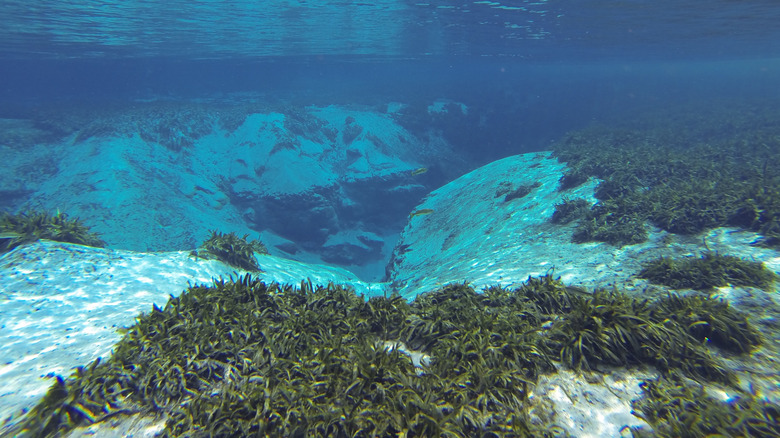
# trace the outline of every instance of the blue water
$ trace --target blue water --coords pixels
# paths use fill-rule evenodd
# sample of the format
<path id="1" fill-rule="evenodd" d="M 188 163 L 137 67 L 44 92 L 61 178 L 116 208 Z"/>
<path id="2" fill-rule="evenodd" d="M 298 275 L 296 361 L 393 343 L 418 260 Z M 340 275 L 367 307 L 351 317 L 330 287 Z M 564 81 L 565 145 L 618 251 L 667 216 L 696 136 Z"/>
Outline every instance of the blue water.
<path id="1" fill-rule="evenodd" d="M 424 188 L 429 191 L 478 166 L 509 155 L 544 150 L 568 132 L 596 122 L 611 123 L 651 111 L 719 99 L 780 99 L 780 2 L 774 1 L 484 1 L 242 1 L 4 1 L 0 9 L 0 119 L 29 119 L 49 127 L 52 113 L 103 113 L 103 108 L 137 108 L 140 103 L 165 101 L 231 104 L 249 101 L 293 107 L 340 105 L 345 107 L 382 108 L 394 101 L 420 110 L 441 97 L 468 106 L 468 117 L 432 126 L 430 118 L 405 118 L 405 128 L 422 137 L 428 129 L 436 129 L 467 165 L 432 169 Z M 0 192 L 0 211 L 14 212 L 33 206 L 52 210 L 60 206 L 28 198 L 27 191 L 11 189 Z M 399 231 L 409 211 L 397 211 L 394 222 L 381 225 Z M 411 208 L 419 197 L 407 200 L 403 208 Z M 145 247 L 156 250 L 168 248 L 150 244 Z M 381 277 L 381 268 L 369 276 Z"/>
<path id="2" fill-rule="evenodd" d="M 404 229 L 438 211 L 420 205 L 434 190 L 492 161 L 518 154 L 549 150 L 568 133 L 595 124 L 615 128 L 628 122 L 661 133 L 670 119 L 697 122 L 683 137 L 696 145 L 735 127 L 754 127 L 780 106 L 780 0 L 103 0 L 0 0 L 0 214 L 36 210 L 65 212 L 100 233 L 110 250 L 192 252 L 215 230 L 261 239 L 272 255 L 299 262 L 338 265 L 365 281 L 393 283 L 392 266 L 403 266 L 419 284 L 443 284 L 415 255 L 402 265 L 401 258 L 416 242 L 403 241 Z M 7 417 L 33 405 L 29 394 L 45 373 L 63 373 L 97 351 L 89 336 L 115 331 L 119 321 L 96 321 L 70 302 L 118 315 L 121 309 L 151 308 L 147 286 L 167 297 L 166 289 L 142 273 L 126 290 L 125 278 L 136 275 L 119 256 L 68 250 L 68 257 L 87 260 L 70 267 L 49 263 L 48 254 L 29 254 L 29 266 L 48 266 L 38 273 L 5 260 L 24 290 L 0 291 L 3 336 L 13 342 L 0 343 L 0 376 L 15 384 L 0 391 L 0 436 Z M 760 354 L 761 366 L 738 364 L 755 378 L 744 386 L 777 399 L 776 335 L 773 346 Z M 776 331 L 776 309 L 766 295 L 743 292 L 723 295 L 753 313 L 765 332 Z M 675 251 L 688 256 L 699 237 L 683 238 L 674 247 L 660 240 L 640 251 L 616 249 L 624 258 Z M 458 266 L 490 266 L 487 277 L 518 284 L 526 278 L 509 278 L 493 253 L 484 254 L 485 260 L 469 260 L 458 252 Z M 628 269 L 594 251 L 597 258 L 577 263 L 627 275 Z M 496 221 L 553 209 L 529 203 L 527 210 L 497 210 Z M 528 251 L 510 254 L 542 254 L 545 250 L 526 229 L 517 229 L 517 241 L 529 242 Z M 460 231 L 448 222 L 428 234 L 449 233 L 437 251 L 443 253 Z M 524 266 L 553 273 L 549 260 L 528 258 Z M 169 288 L 189 280 L 183 271 L 164 273 Z M 491 222 L 472 227 L 479 239 L 491 240 Z M 446 256 L 429 262 L 451 272 L 462 272 Z M 46 268 L 62 279 L 73 273 L 73 284 L 60 288 Z M 587 416 L 596 419 L 621 418 L 605 408 Z M 579 406 L 605 406 L 588 391 Z M 489 248 L 513 248 L 515 236 Z M 624 424 L 613 424 L 613 436 L 626 436 Z M 542 416 L 569 422 L 569 413 Z M 95 306 L 88 291 L 95 289 L 102 305 Z M 497 187 L 517 187 L 517 181 L 496 182 Z M 444 101 L 448 112 L 429 110 Z M 563 228 L 541 235 L 543 243 Z M 606 436 L 590 430 L 577 430 L 592 436 Z M 82 290 L 82 284 L 94 278 L 95 284 Z"/>
<path id="3" fill-rule="evenodd" d="M 620 1 L 616 0 L 556 1 L 411 1 L 385 0 L 366 2 L 344 1 L 152 1 L 5 1 L 0 19 L 0 51 L 4 57 L 94 59 L 119 58 L 234 59 L 255 59 L 263 57 L 320 57 L 343 56 L 373 59 L 461 56 L 496 56 L 558 62 L 629 58 L 634 60 L 657 59 L 723 58 L 776 55 L 780 33 L 776 25 L 780 7 L 776 1 L 734 1 L 718 0 L 709 2 L 661 0 L 651 1 Z"/>
<path id="4" fill-rule="evenodd" d="M 30 103 L 56 99 L 83 100 L 142 99 L 163 96 L 185 98 L 240 91 L 260 91 L 312 103 L 367 103 L 433 96 L 468 99 L 475 105 L 508 93 L 516 95 L 486 104 L 512 110 L 542 101 L 533 126 L 549 124 L 551 137 L 565 120 L 597 117 L 613 107 L 624 113 L 626 104 L 648 104 L 671 96 L 687 98 L 696 93 L 753 93 L 764 96 L 775 93 L 780 45 L 780 1 L 626 1 L 604 0 L 576 1 L 297 1 L 30 1 L 4 0 L 0 15 L 0 97 L 4 103 Z"/>

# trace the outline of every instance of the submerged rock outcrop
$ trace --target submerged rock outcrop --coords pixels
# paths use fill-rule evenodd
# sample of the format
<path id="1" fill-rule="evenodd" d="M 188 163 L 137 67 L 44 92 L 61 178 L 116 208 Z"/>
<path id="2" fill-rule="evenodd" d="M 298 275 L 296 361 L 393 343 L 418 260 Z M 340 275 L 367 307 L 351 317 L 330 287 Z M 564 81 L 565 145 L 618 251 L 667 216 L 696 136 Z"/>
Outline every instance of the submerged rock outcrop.
<path id="1" fill-rule="evenodd" d="M 50 115 L 61 140 L 41 142 L 41 136 L 30 137 L 32 144 L 7 146 L 11 169 L 2 176 L 4 210 L 38 209 L 52 211 L 59 209 L 81 219 L 102 235 L 110 247 L 146 251 L 194 248 L 213 229 L 261 235 L 272 253 L 302 256 L 308 261 L 324 260 L 353 266 L 388 258 L 384 245 L 376 245 L 377 237 L 338 242 L 346 234 L 383 237 L 400 229 L 408 211 L 432 188 L 459 171 L 444 142 L 418 138 L 400 126 L 389 113 L 368 108 L 278 106 L 274 108 L 165 103 L 155 102 L 98 113 L 91 112 L 69 117 Z M 30 178 L 30 165 L 53 162 L 43 178 Z M 420 167 L 431 168 L 431 172 L 412 174 Z M 274 241 L 285 246 L 276 250 Z"/>

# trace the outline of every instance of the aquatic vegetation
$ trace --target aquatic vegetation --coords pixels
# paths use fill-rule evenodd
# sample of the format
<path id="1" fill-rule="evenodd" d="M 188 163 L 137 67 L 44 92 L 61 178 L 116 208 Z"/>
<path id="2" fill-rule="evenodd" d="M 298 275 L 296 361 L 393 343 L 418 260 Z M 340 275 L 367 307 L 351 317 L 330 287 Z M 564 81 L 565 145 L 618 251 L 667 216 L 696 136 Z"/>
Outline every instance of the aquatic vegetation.
<path id="1" fill-rule="evenodd" d="M 44 212 L 29 211 L 17 215 L 3 214 L 0 218 L 0 253 L 7 252 L 21 245 L 43 239 L 72 243 L 96 247 L 102 247 L 106 244 L 100 238 L 78 219 L 68 219 L 67 214 L 58 211 L 54 216 Z"/>
<path id="2" fill-rule="evenodd" d="M 645 226 L 645 217 L 634 210 L 634 204 L 624 199 L 617 198 L 599 202 L 588 211 L 580 221 L 572 237 L 572 241 L 578 243 L 593 241 L 602 241 L 617 246 L 629 245 L 644 242 L 647 238 L 647 230 Z"/>
<path id="3" fill-rule="evenodd" d="M 411 171 L 410 175 L 413 176 L 415 176 L 423 174 L 427 172 L 428 170 L 429 169 L 425 167 L 421 167 Z"/>
<path id="4" fill-rule="evenodd" d="M 513 185 L 511 182 L 507 181 L 501 181 L 496 189 L 494 198 L 498 198 L 504 196 L 508 193 L 513 189 Z"/>
<path id="5" fill-rule="evenodd" d="M 193 251 L 193 255 L 204 258 L 215 258 L 221 261 L 237 268 L 249 271 L 260 271 L 254 253 L 267 254 L 268 252 L 265 246 L 259 240 L 247 241 L 247 235 L 240 237 L 233 232 L 226 234 L 216 231 L 210 231 L 211 235 L 207 240 L 203 242 L 197 251 Z"/>
<path id="6" fill-rule="evenodd" d="M 563 176 L 559 180 L 559 184 L 558 191 L 564 191 L 573 188 L 577 187 L 583 184 L 588 180 L 590 176 L 584 170 L 577 168 L 571 169 L 565 172 Z"/>
<path id="7" fill-rule="evenodd" d="M 582 218 L 586 216 L 590 205 L 585 199 L 581 198 L 570 199 L 565 197 L 562 202 L 555 205 L 555 209 L 551 218 L 551 222 L 558 224 L 567 224 L 571 222 Z"/>
<path id="8" fill-rule="evenodd" d="M 541 373 L 554 371 L 553 360 L 561 360 L 566 366 L 591 369 L 600 364 L 652 363 L 665 372 L 681 371 L 693 377 L 731 383 L 732 377 L 697 338 L 703 333 L 686 331 L 703 325 L 669 311 L 674 302 L 635 300 L 617 291 L 589 293 L 564 284 L 550 274 L 530 279 L 514 291 L 496 286 L 479 293 L 467 284 L 452 284 L 419 296 L 411 304 L 398 295 L 365 299 L 346 287 L 266 284 L 248 275 L 191 287 L 161 308 L 155 306 L 128 328 L 109 359 L 78 368 L 69 379 L 58 378 L 43 401 L 30 412 L 17 432 L 40 436 L 58 436 L 78 425 L 96 423 L 120 414 L 143 412 L 164 415 L 167 421 L 163 436 L 380 436 L 552 436 L 544 426 L 529 423 L 526 412 L 529 390 Z M 708 335 L 714 338 L 751 326 L 743 319 L 723 316 L 723 309 L 703 303 L 696 312 L 714 312 Z M 427 358 L 413 362 L 410 349 Z"/>
<path id="9" fill-rule="evenodd" d="M 731 307 L 724 301 L 696 295 L 679 296 L 670 294 L 666 297 L 659 299 L 654 306 L 654 310 L 664 317 L 673 320 L 682 327 L 686 327 L 688 333 L 695 339 L 701 342 L 710 342 L 714 345 L 725 350 L 737 353 L 748 353 L 763 343 L 760 334 L 747 320 L 747 316 Z"/>
<path id="10" fill-rule="evenodd" d="M 582 242 L 591 240 L 606 241 L 623 245 L 646 240 L 646 233 L 639 233 L 638 222 L 648 221 L 670 233 L 695 234 L 715 227 L 736 226 L 759 232 L 763 237 L 760 243 L 773 246 L 780 243 L 780 174 L 780 130 L 774 110 L 758 111 L 748 110 L 717 113 L 710 120 L 702 116 L 700 110 L 663 116 L 670 120 L 654 121 L 655 130 L 642 126 L 633 129 L 593 127 L 573 133 L 554 147 L 554 154 L 570 167 L 561 179 L 561 190 L 579 185 L 591 176 L 602 180 L 594 193 L 599 202 L 578 226 L 581 231 L 574 235 L 575 241 Z M 608 232 L 608 228 L 630 224 L 629 229 L 618 232 Z M 751 114 L 753 119 L 745 118 L 744 114 Z"/>
<path id="11" fill-rule="evenodd" d="M 305 108 L 285 104 L 278 110 L 285 115 L 283 123 L 287 139 L 295 142 L 296 146 L 300 146 L 300 141 L 297 137 L 301 137 L 309 139 L 316 142 L 326 139 L 331 142 L 336 140 L 338 133 L 336 129 L 330 126 L 328 122 L 317 117 Z"/>
<path id="12" fill-rule="evenodd" d="M 733 383 L 734 376 L 706 350 L 698 340 L 688 334 L 683 326 L 665 316 L 664 309 L 659 309 L 656 304 L 629 298 L 620 292 L 597 290 L 591 297 L 572 295 L 567 298 L 571 303 L 571 310 L 556 319 L 551 328 L 548 341 L 550 348 L 558 353 L 558 358 L 563 364 L 573 368 L 596 369 L 598 365 L 622 366 L 641 363 L 652 364 L 662 371 L 680 370 L 693 377 L 728 383 Z"/>
<path id="13" fill-rule="evenodd" d="M 267 435 L 272 436 L 397 436 L 405 431 L 416 436 L 510 434 L 521 437 L 545 435 L 525 421 L 521 408 L 533 371 L 519 365 L 537 361 L 533 336 L 492 335 L 490 330 L 474 331 L 456 324 L 446 344 L 431 349 L 442 354 L 420 373 L 400 348 L 386 348 L 378 339 L 396 335 L 416 309 L 399 297 L 373 298 L 367 302 L 352 291 L 337 286 L 315 287 L 303 282 L 299 288 L 265 284 L 247 275 L 230 281 L 217 281 L 212 287 L 194 286 L 162 308 L 155 307 L 128 330 L 109 361 L 93 363 L 66 380 L 59 379 L 51 393 L 31 414 L 23 431 L 43 436 L 61 433 L 79 424 L 88 424 L 120 411 L 129 412 L 151 409 L 168 417 L 164 436 L 188 436 L 197 432 L 223 436 Z M 449 291 L 446 296 L 460 300 L 452 305 L 466 310 L 466 303 L 480 300 L 477 294 L 466 287 Z M 509 329 L 514 321 L 503 321 L 501 327 Z M 71 415 L 73 406 L 81 413 Z"/>
<path id="14" fill-rule="evenodd" d="M 274 145 L 268 155 L 273 155 L 284 150 L 291 150 L 296 151 L 300 146 L 300 141 L 295 138 L 291 139 L 284 139 L 278 142 Z"/>
<path id="15" fill-rule="evenodd" d="M 687 258 L 681 260 L 663 257 L 646 262 L 638 277 L 647 279 L 651 282 L 668 286 L 674 289 L 685 289 L 706 290 L 727 285 L 757 287 L 765 290 L 771 287 L 778 276 L 765 268 L 762 263 L 744 260 L 737 257 L 723 255 L 712 252 L 708 252 L 697 258 Z"/>
<path id="16" fill-rule="evenodd" d="M 195 105 L 176 105 L 168 103 L 161 103 L 157 105 L 150 105 L 145 109 L 146 113 L 144 117 L 133 118 L 128 128 L 134 129 L 144 141 L 159 144 L 174 152 L 179 152 L 193 147 L 196 141 L 210 133 L 220 117 L 202 107 Z"/>
<path id="17" fill-rule="evenodd" d="M 654 437 L 692 437 L 734 436 L 753 437 L 773 437 L 780 436 L 780 406 L 748 393 L 740 393 L 731 401 L 721 401 L 709 394 L 704 386 L 691 381 L 675 373 L 643 382 L 643 397 L 633 403 L 634 411 L 644 418 L 652 427 L 652 431 L 632 427 L 632 433 L 635 438 Z"/>
<path id="18" fill-rule="evenodd" d="M 425 208 L 423 209 L 416 210 L 410 213 L 410 219 L 415 217 L 418 216 L 422 216 L 430 214 L 434 212 L 434 209 Z"/>
<path id="19" fill-rule="evenodd" d="M 743 198 L 739 200 L 736 206 L 736 211 L 729 219 L 731 224 L 739 226 L 759 232 L 764 237 L 759 243 L 766 246 L 775 247 L 780 246 L 780 189 L 776 183 L 767 182 L 765 174 L 768 168 L 765 163 L 760 182 L 746 188 Z"/>
<path id="20" fill-rule="evenodd" d="M 525 310 L 527 314 L 526 318 L 533 318 L 534 321 L 540 324 L 546 320 L 550 320 L 550 315 L 556 315 L 570 312 L 572 309 L 574 297 L 578 295 L 589 295 L 585 291 L 575 288 L 565 286 L 560 280 L 555 278 L 551 272 L 545 275 L 537 277 L 529 277 L 520 287 L 516 292 L 516 298 Z"/>
<path id="21" fill-rule="evenodd" d="M 522 198 L 526 196 L 531 193 L 534 189 L 540 187 L 541 183 L 538 181 L 533 182 L 535 183 L 521 185 L 505 194 L 504 202 L 507 202 L 516 199 Z"/>

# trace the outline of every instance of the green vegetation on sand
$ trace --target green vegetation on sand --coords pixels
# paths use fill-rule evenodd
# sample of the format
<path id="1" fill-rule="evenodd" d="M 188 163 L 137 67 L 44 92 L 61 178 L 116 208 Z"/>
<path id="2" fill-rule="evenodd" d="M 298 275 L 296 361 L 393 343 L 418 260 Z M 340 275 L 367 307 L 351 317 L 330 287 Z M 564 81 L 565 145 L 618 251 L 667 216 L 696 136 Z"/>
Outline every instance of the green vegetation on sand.
<path id="1" fill-rule="evenodd" d="M 771 438 L 780 436 L 780 406 L 750 394 L 743 393 L 729 401 L 718 400 L 706 391 L 704 386 L 691 381 L 677 374 L 670 375 L 642 383 L 644 396 L 633 404 L 636 413 L 647 421 L 653 427 L 652 431 L 641 429 L 632 429 L 633 436 L 637 438 L 722 437 L 738 437 Z"/>
<path id="2" fill-rule="evenodd" d="M 58 436 L 76 426 L 96 423 L 125 414 L 141 413 L 166 417 L 164 436 L 278 436 L 389 437 L 404 436 L 560 436 L 553 425 L 532 425 L 527 414 L 529 390 L 541 373 L 554 371 L 553 360 L 575 368 L 595 369 L 600 365 L 654 364 L 664 373 L 683 372 L 686 376 L 732 384 L 734 376 L 689 329 L 703 323 L 670 315 L 664 299 L 654 302 L 633 299 L 617 291 L 597 291 L 593 294 L 565 285 L 550 275 L 530 279 L 516 290 L 492 287 L 480 294 L 466 284 L 454 284 L 422 295 L 410 303 L 398 296 L 363 298 L 347 288 L 331 285 L 323 287 L 302 283 L 299 288 L 263 283 L 248 275 L 206 286 L 193 286 L 161 308 L 155 307 L 128 328 L 109 359 L 78 368 L 69 379 L 58 378 L 42 402 L 29 413 L 17 432 L 34 436 Z M 753 330 L 746 321 L 720 317 L 707 336 Z M 712 309 L 706 299 L 692 304 L 704 322 Z M 745 336 L 745 352 L 759 344 L 760 338 Z"/>
<path id="3" fill-rule="evenodd" d="M 602 180 L 595 193 L 599 201 L 581 221 L 574 235 L 574 241 L 604 241 L 618 246 L 642 242 L 648 238 L 642 224 L 648 222 L 672 233 L 693 234 L 717 227 L 730 226 L 756 231 L 762 235 L 761 243 L 771 246 L 780 245 L 780 124 L 776 105 L 738 105 L 734 104 L 704 108 L 682 108 L 654 118 L 649 115 L 621 128 L 592 127 L 570 134 L 554 147 L 555 155 L 570 167 L 561 180 L 560 190 L 566 190 L 578 186 L 592 176 Z"/>
<path id="4" fill-rule="evenodd" d="M 756 287 L 766 290 L 772 286 L 777 278 L 776 274 L 764 267 L 762 263 L 745 260 L 737 257 L 724 255 L 712 252 L 708 252 L 697 258 L 673 259 L 674 258 L 663 257 L 646 262 L 638 277 L 647 279 L 653 283 L 665 285 L 675 289 L 684 289 L 707 290 L 728 285 Z"/>
<path id="5" fill-rule="evenodd" d="M 191 252 L 193 256 L 210 259 L 217 259 L 236 268 L 251 271 L 257 272 L 261 270 L 255 257 L 255 253 L 264 254 L 269 253 L 263 243 L 258 240 L 247 241 L 248 234 L 240 237 L 233 232 L 226 234 L 216 231 L 211 231 L 211 236 L 203 242 L 198 250 Z"/>
<path id="6" fill-rule="evenodd" d="M 78 219 L 69 219 L 65 213 L 58 212 L 53 215 L 43 212 L 29 211 L 17 215 L 5 214 L 0 214 L 0 253 L 8 252 L 19 246 L 42 239 L 78 244 L 102 248 L 105 244 L 96 233 L 90 232 L 89 228 Z"/>

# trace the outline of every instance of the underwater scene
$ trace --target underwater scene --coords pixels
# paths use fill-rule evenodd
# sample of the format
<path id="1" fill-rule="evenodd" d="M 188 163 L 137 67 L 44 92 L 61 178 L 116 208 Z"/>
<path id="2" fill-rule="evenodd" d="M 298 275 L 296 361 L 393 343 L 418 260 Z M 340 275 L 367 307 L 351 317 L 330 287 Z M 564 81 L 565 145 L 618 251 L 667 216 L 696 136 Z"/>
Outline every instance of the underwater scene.
<path id="1" fill-rule="evenodd" d="M 636 437 L 779 437 L 780 428 L 780 14 L 778 1 L 499 0 L 491 1 L 408 0 L 167 0 L 3 0 L 0 11 L 0 437 Z"/>

